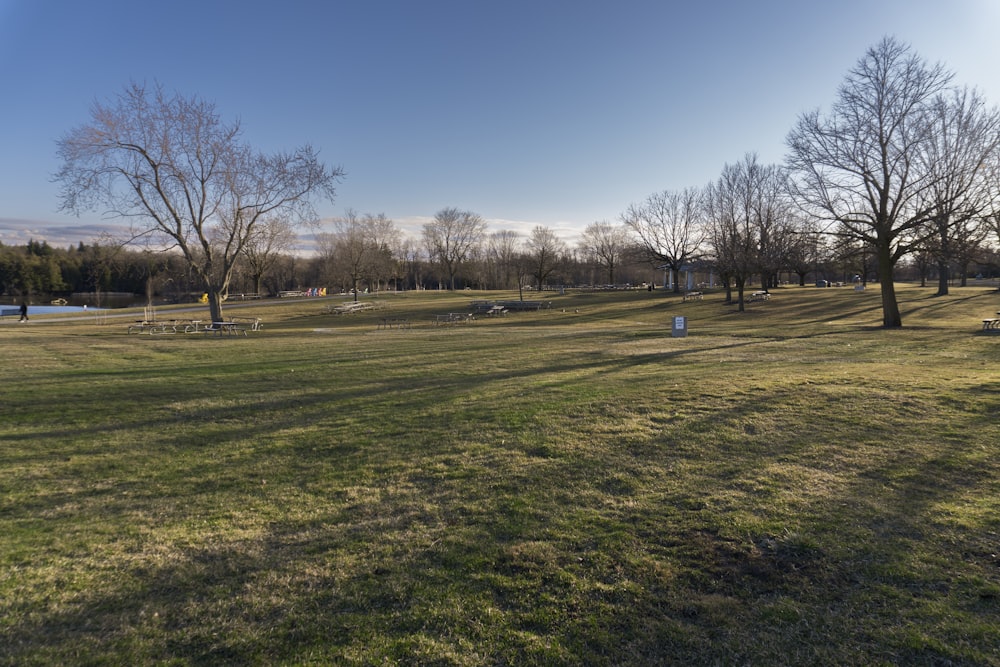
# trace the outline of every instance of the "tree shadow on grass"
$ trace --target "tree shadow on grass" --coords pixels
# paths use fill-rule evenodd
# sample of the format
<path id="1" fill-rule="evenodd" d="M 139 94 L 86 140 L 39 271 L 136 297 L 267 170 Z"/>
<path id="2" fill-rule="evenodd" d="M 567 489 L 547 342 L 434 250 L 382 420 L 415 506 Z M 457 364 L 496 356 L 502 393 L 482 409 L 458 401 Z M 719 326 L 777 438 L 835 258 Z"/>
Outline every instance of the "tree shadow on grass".
<path id="1" fill-rule="evenodd" d="M 554 451 L 528 460 L 514 448 L 469 456 L 475 429 L 454 434 L 459 419 L 488 426 L 495 404 L 457 406 L 465 396 L 495 384 L 515 387 L 543 375 L 587 377 L 592 383 L 639 365 L 661 364 L 713 349 L 718 340 L 662 353 L 623 356 L 604 353 L 549 358 L 543 364 L 446 378 L 408 378 L 405 391 L 379 381 L 370 385 L 326 383 L 317 391 L 282 396 L 265 387 L 240 395 L 223 383 L 213 391 L 232 403 L 202 405 L 212 391 L 198 391 L 182 409 L 158 405 L 165 395 L 152 395 L 120 423 L 121 433 L 146 433 L 151 439 L 120 450 L 124 468 L 156 448 L 163 450 L 139 473 L 122 473 L 128 487 L 81 488 L 2 508 L 5 521 L 73 521 L 72 512 L 53 518 L 53 511 L 75 507 L 116 526 L 165 500 L 169 511 L 150 515 L 149 532 L 121 536 L 122 546 L 97 540 L 81 558 L 83 572 L 66 572 L 65 589 L 6 598 L 0 662 L 41 665 L 48 656 L 77 655 L 81 662 L 232 664 L 323 661 L 362 664 L 394 662 L 565 664 L 640 664 L 663 660 L 717 662 L 865 663 L 903 655 L 918 663 L 973 663 L 991 650 L 979 635 L 963 643 L 958 626 L 937 623 L 943 613 L 998 629 L 996 605 L 974 593 L 989 586 L 963 584 L 972 597 L 937 610 L 930 597 L 948 595 L 946 568 L 917 559 L 959 553 L 981 558 L 986 543 L 962 526 L 932 531 L 941 505 L 992 483 L 996 474 L 956 439 L 940 440 L 920 431 L 919 405 L 878 404 L 872 423 L 883 423 L 881 432 L 859 430 L 850 413 L 831 419 L 815 395 L 813 434 L 782 432 L 782 410 L 803 406 L 802 394 L 793 386 L 753 402 L 740 392 L 678 421 L 660 421 L 661 431 L 642 447 L 595 439 L 575 458 Z M 767 480 L 767 472 L 792 464 L 837 478 L 827 491 L 804 496 L 790 509 L 779 502 L 795 479 Z M 73 433 L 54 421 L 40 426 L 34 435 L 72 439 L 66 451 L 97 454 L 108 423 Z M 998 440 L 994 415 L 966 414 L 950 425 L 986 446 Z M 903 428 L 914 432 L 912 450 L 883 450 L 878 441 Z M 243 529 L 226 513 L 267 511 L 272 518 Z M 143 496 L 137 484 L 156 478 L 156 465 L 173 465 L 169 478 Z M 987 566 L 958 564 L 963 576 L 995 581 Z M 226 505 L 208 519 L 219 527 L 198 528 L 198 513 L 210 510 L 214 498 Z M 262 467 L 283 495 L 269 501 L 258 477 Z M 321 436 L 280 436 L 305 423 L 322 425 Z M 369 442 L 361 412 L 372 404 L 383 407 L 366 417 L 379 422 Z M 670 480 L 670 469 L 705 470 L 699 480 Z M 5 446 L 30 450 L 28 435 L 4 436 Z M 757 513 L 758 528 L 734 530 L 745 513 Z M 899 618 L 927 640 L 914 649 Z M 346 442 L 318 441 L 326 432 L 352 435 Z M 745 349 L 763 341 L 749 338 L 732 344 Z M 400 418 L 384 409 L 387 391 Z M 93 583 L 73 586 L 74 575 L 86 575 Z M 142 383 L 116 389 L 122 399 Z M 156 532 L 160 520 L 173 526 L 169 534 Z M 664 502 L 642 502 L 654 490 Z M 432 414 L 427 423 L 404 416 Z M 327 479 L 341 465 L 346 477 Z M 849 432 L 857 441 L 836 441 Z"/>

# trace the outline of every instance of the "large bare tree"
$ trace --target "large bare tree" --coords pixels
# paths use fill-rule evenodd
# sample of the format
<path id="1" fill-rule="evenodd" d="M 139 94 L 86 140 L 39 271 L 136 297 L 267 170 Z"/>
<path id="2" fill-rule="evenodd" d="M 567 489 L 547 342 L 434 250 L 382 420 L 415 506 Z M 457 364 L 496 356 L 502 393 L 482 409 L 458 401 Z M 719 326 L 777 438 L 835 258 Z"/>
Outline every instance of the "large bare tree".
<path id="1" fill-rule="evenodd" d="M 951 75 L 940 65 L 928 65 L 907 46 L 888 36 L 867 51 L 845 78 L 828 117 L 817 111 L 802 114 L 787 139 L 790 152 L 788 161 L 795 174 L 795 193 L 804 206 L 820 217 L 839 223 L 841 231 L 875 247 L 882 298 L 883 326 L 889 328 L 903 326 L 894 286 L 894 266 L 921 241 L 920 230 L 931 217 L 928 193 L 935 179 L 919 156 L 928 140 L 930 126 L 927 120 L 928 105 L 949 86 Z"/>
<path id="2" fill-rule="evenodd" d="M 113 101 L 93 104 L 90 122 L 73 129 L 57 142 L 62 165 L 55 178 L 61 185 L 61 209 L 75 213 L 102 208 L 109 214 L 131 220 L 133 236 L 179 250 L 208 295 L 210 312 L 213 322 L 222 319 L 222 303 L 240 255 L 264 219 L 280 216 L 297 223 L 315 218 L 312 202 L 317 196 L 334 197 L 334 185 L 343 173 L 339 168 L 327 168 L 309 145 L 290 152 L 263 154 L 242 143 L 239 122 L 225 123 L 212 104 L 199 98 L 167 94 L 162 87 L 131 84 Z"/>
<path id="3" fill-rule="evenodd" d="M 436 214 L 433 220 L 423 226 L 423 238 L 429 257 L 443 268 L 448 280 L 450 290 L 454 290 L 456 277 L 462 265 L 473 256 L 484 240 L 486 229 L 486 223 L 479 215 L 469 211 L 463 211 L 452 207 L 443 209 Z"/>
<path id="4" fill-rule="evenodd" d="M 665 266 L 677 276 L 684 267 L 699 258 L 706 236 L 703 221 L 702 191 L 697 188 L 687 188 L 680 191 L 664 191 L 652 194 L 643 203 L 630 205 L 621 218 L 624 223 L 636 235 L 647 258 L 651 262 Z M 674 292 L 680 292 L 680 280 L 674 279 Z"/>

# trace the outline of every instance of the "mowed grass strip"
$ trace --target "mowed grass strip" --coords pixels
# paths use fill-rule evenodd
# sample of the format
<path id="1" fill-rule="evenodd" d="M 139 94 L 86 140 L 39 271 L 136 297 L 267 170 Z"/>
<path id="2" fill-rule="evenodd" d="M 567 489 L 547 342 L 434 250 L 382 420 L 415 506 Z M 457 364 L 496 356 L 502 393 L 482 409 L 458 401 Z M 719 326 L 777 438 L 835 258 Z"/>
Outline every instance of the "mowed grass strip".
<path id="1" fill-rule="evenodd" d="M 470 294 L 414 294 L 388 299 L 388 311 L 332 316 L 318 303 L 283 304 L 265 312 L 266 330 L 239 340 L 197 336 L 126 336 L 124 324 L 58 323 L 0 327 L 7 355 L 0 374 L 0 663 L 15 665 L 82 664 L 1000 664 L 1000 425 L 1000 337 L 979 334 L 980 320 L 1000 309 L 996 291 L 972 287 L 938 299 L 917 288 L 902 288 L 905 330 L 882 331 L 877 291 L 786 288 L 740 315 L 716 293 L 691 304 L 663 292 L 554 295 L 552 309 L 445 327 L 434 326 L 435 314 L 462 310 Z M 379 330 L 378 319 L 387 316 L 410 319 L 412 329 Z M 689 337 L 670 338 L 670 317 L 689 317 Z"/>

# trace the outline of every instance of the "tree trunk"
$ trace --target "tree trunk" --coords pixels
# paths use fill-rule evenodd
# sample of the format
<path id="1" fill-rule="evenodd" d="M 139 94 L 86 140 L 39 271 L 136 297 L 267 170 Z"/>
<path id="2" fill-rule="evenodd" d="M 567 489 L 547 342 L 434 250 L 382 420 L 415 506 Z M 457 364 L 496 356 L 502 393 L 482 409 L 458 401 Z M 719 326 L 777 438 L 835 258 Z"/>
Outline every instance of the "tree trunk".
<path id="1" fill-rule="evenodd" d="M 902 321 L 894 286 L 894 273 L 889 242 L 880 242 L 877 250 L 878 256 L 878 275 L 880 284 L 883 315 L 883 328 L 902 328 Z"/>
<path id="2" fill-rule="evenodd" d="M 945 296 L 949 294 L 949 289 L 950 275 L 949 266 L 947 261 L 943 261 L 938 263 L 938 290 L 935 296 Z"/>
<path id="3" fill-rule="evenodd" d="M 208 303 L 210 311 L 210 317 L 212 322 L 218 322 L 223 321 L 222 306 L 222 292 L 214 287 L 209 287 L 207 291 L 208 299 Z"/>

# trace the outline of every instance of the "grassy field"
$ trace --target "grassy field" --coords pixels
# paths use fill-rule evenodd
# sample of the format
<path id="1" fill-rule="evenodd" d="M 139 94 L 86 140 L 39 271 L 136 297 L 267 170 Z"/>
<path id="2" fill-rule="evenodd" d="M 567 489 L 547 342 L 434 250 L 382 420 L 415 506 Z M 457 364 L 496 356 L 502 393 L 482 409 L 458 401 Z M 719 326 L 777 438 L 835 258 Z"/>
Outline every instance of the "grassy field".
<path id="1" fill-rule="evenodd" d="M 948 298 L 901 285 L 902 330 L 882 330 L 878 290 L 785 288 L 741 315 L 714 293 L 695 303 L 661 292 L 552 295 L 553 309 L 447 327 L 433 326 L 434 314 L 465 310 L 470 300 L 499 295 L 412 293 L 384 298 L 387 310 L 335 317 L 317 300 L 247 308 L 266 320 L 265 330 L 245 338 L 125 335 L 127 321 L 3 323 L 0 334 L 0 664 L 7 665 L 326 665 L 691 665 L 1000 665 L 1000 337 L 980 334 L 981 320 L 1000 310 L 1000 293 L 985 287 L 956 288 Z M 380 331 L 375 323 L 383 316 L 410 319 L 411 329 Z M 670 321 L 687 315 L 689 337 L 671 338 Z"/>

